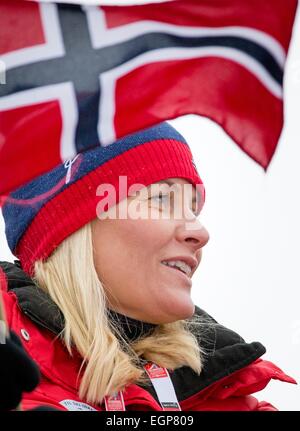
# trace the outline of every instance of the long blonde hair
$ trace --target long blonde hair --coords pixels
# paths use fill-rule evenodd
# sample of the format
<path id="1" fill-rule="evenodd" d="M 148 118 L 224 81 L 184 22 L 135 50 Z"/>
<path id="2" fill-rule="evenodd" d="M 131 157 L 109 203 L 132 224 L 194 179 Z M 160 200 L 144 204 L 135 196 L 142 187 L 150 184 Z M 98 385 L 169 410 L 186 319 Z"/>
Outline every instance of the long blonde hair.
<path id="1" fill-rule="evenodd" d="M 83 359 L 79 374 L 81 378 L 79 389 L 79 395 L 81 399 L 94 404 L 101 404 L 106 396 L 123 389 L 131 383 L 150 384 L 141 364 L 143 360 L 151 361 L 169 369 L 174 369 L 184 366 L 190 366 L 199 376 L 202 368 L 202 350 L 196 337 L 191 331 L 191 325 L 201 325 L 201 321 L 187 319 L 165 324 L 158 325 L 152 334 L 129 343 L 122 336 L 115 325 L 108 319 L 106 296 L 103 286 L 94 267 L 91 223 L 88 223 L 63 241 L 46 261 L 36 261 L 34 271 L 34 280 L 40 288 L 47 292 L 63 313 L 65 322 L 64 329 L 60 335 L 71 355 L 74 348 L 78 351 Z"/>

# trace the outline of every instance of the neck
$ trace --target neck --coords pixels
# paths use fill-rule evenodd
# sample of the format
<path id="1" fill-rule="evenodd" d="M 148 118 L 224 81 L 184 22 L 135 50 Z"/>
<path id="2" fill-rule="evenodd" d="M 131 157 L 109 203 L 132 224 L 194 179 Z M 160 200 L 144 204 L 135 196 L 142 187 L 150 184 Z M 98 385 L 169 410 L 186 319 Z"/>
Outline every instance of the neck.
<path id="1" fill-rule="evenodd" d="M 135 341 L 140 338 L 142 338 L 153 333 L 158 324 L 150 323 L 135 319 L 112 310 L 108 310 L 108 318 L 115 324 L 122 335 L 127 341 L 131 342 Z"/>

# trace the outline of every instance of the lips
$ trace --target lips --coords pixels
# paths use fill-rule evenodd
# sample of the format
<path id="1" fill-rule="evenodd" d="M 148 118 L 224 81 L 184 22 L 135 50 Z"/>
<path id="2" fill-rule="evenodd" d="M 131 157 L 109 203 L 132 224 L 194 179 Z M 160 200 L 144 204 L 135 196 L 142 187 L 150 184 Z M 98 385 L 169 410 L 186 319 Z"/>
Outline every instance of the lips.
<path id="1" fill-rule="evenodd" d="M 179 256 L 168 257 L 164 258 L 161 262 L 180 261 L 184 262 L 186 264 L 191 268 L 191 272 L 190 277 L 193 275 L 199 264 L 199 261 L 195 258 L 191 256 L 183 255 Z"/>
<path id="2" fill-rule="evenodd" d="M 171 271 L 183 280 L 188 283 L 190 287 L 192 286 L 192 282 L 190 277 L 187 276 L 184 272 L 179 269 L 175 267 L 167 266 L 163 264 L 161 264 L 162 266 Z"/>

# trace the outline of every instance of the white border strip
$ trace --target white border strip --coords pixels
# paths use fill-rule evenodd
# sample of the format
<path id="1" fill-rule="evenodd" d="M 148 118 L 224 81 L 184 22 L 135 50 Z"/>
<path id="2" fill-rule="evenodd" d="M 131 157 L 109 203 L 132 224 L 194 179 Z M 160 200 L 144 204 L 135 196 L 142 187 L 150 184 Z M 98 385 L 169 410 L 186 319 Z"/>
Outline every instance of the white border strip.
<path id="1" fill-rule="evenodd" d="M 173 60 L 181 60 L 205 57 L 215 57 L 227 59 L 234 61 L 252 72 L 261 83 L 276 97 L 282 99 L 283 95 L 283 88 L 272 78 L 261 64 L 250 56 L 240 51 L 230 48 L 214 47 L 204 48 L 169 48 L 151 51 L 143 54 L 115 68 L 100 75 L 99 77 L 101 89 L 101 94 L 99 106 L 99 111 L 98 134 L 101 144 L 105 146 L 114 142 L 116 138 L 114 126 L 115 106 L 115 86 L 118 79 L 139 67 L 155 62 Z"/>
<path id="2" fill-rule="evenodd" d="M 76 150 L 75 141 L 76 128 L 78 120 L 77 104 L 74 87 L 72 82 L 65 82 L 65 83 L 46 86 L 27 90 L 16 93 L 0 98 L 0 111 L 33 105 L 39 103 L 47 102 L 57 100 L 59 101 L 62 115 L 62 132 L 60 148 L 60 156 L 63 161 L 72 158 L 77 154 Z M 45 150 L 47 153 L 47 148 Z"/>
<path id="3" fill-rule="evenodd" d="M 30 47 L 19 49 L 0 56 L 0 60 L 6 64 L 6 70 L 23 65 L 29 64 L 35 62 L 63 56 L 65 52 L 63 40 L 59 20 L 57 6 L 56 4 L 39 4 L 42 23 L 46 43 Z"/>
<path id="4" fill-rule="evenodd" d="M 282 45 L 272 36 L 262 31 L 254 29 L 250 27 L 235 26 L 217 27 L 213 28 L 209 27 L 194 27 L 177 25 L 147 20 L 131 23 L 114 28 L 108 29 L 106 25 L 105 13 L 101 8 L 92 6 L 82 6 L 86 13 L 91 37 L 92 44 L 95 49 L 105 47 L 132 39 L 138 36 L 144 35 L 153 32 L 166 33 L 179 36 L 188 37 L 221 36 L 234 36 L 244 38 L 256 43 L 262 46 L 269 51 L 283 69 L 287 55 Z"/>

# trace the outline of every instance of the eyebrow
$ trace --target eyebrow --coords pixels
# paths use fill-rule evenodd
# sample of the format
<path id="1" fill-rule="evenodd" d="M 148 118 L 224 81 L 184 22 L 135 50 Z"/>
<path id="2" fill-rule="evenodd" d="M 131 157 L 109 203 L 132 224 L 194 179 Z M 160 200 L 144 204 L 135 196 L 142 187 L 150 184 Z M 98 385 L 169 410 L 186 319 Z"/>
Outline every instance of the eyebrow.
<path id="1" fill-rule="evenodd" d="M 158 183 L 162 184 L 166 184 L 171 185 L 178 184 L 175 181 L 171 180 L 167 180 L 169 179 L 165 180 L 158 181 Z M 196 200 L 196 197 L 193 197 L 192 201 L 193 203 L 196 202 L 197 198 Z"/>

